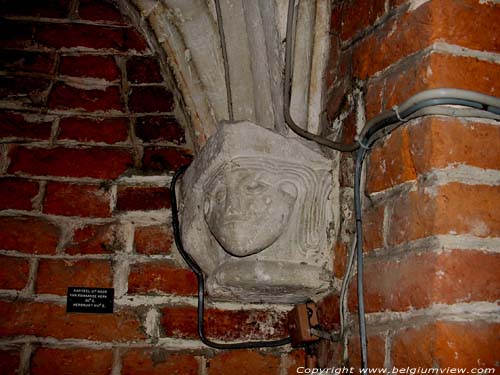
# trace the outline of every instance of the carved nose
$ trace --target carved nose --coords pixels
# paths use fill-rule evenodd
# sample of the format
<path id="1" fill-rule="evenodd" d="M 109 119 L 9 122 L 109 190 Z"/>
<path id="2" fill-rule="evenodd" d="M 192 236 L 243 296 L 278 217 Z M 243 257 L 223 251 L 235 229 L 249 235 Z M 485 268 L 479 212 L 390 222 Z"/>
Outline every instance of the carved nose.
<path id="1" fill-rule="evenodd" d="M 236 192 L 232 192 L 228 191 L 226 198 L 226 212 L 229 214 L 241 214 L 241 205 L 240 198 Z"/>

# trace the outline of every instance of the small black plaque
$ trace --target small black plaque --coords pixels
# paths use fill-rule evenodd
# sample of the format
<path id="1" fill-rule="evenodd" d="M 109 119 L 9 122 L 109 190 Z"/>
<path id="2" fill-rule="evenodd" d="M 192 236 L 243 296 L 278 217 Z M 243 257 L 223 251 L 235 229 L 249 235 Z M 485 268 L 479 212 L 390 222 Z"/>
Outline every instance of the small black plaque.
<path id="1" fill-rule="evenodd" d="M 98 288 L 76 287 L 68 287 L 67 298 L 67 312 L 96 313 L 113 313 L 114 295 L 114 288 Z"/>

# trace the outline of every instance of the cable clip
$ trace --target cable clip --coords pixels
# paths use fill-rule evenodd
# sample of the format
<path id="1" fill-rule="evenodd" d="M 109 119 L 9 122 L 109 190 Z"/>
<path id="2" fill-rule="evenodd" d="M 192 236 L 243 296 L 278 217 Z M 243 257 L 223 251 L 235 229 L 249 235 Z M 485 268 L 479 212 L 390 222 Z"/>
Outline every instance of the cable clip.
<path id="1" fill-rule="evenodd" d="M 395 104 L 392 108 L 392 109 L 395 113 L 399 121 L 403 122 L 407 122 L 409 120 L 405 119 L 404 119 L 400 116 L 399 111 L 399 107 L 396 105 Z"/>
<path id="2" fill-rule="evenodd" d="M 359 139 L 357 140 L 361 148 L 366 149 L 364 150 L 369 150 L 371 149 L 368 145 L 364 144 L 361 138 L 357 138 Z"/>

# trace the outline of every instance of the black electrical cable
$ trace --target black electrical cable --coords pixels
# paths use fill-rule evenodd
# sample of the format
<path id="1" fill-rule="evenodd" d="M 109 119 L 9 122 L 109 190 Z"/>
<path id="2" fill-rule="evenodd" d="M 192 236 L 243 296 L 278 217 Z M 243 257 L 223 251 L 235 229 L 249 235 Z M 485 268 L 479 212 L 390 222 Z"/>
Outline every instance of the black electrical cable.
<path id="1" fill-rule="evenodd" d="M 357 142 L 350 144 L 346 144 L 339 142 L 335 142 L 307 131 L 298 126 L 293 119 L 290 112 L 292 70 L 292 52 L 295 41 L 295 0 L 290 0 L 289 2 L 287 19 L 286 36 L 285 65 L 284 90 L 283 106 L 284 118 L 288 126 L 297 134 L 302 137 L 313 141 L 321 145 L 343 152 L 351 152 L 356 150 L 360 146 Z"/>
<path id="2" fill-rule="evenodd" d="M 182 243 L 180 229 L 178 214 L 178 210 L 176 194 L 176 183 L 178 179 L 186 170 L 189 166 L 183 166 L 173 175 L 170 187 L 171 206 L 172 216 L 172 225 L 174 233 L 174 239 L 178 250 L 184 260 L 196 275 L 198 286 L 198 308 L 197 312 L 198 330 L 199 337 L 204 344 L 210 347 L 218 349 L 243 349 L 267 347 L 274 347 L 286 345 L 292 342 L 290 337 L 272 341 L 253 341 L 237 343 L 221 343 L 213 342 L 205 336 L 204 329 L 204 310 L 205 288 L 205 284 L 203 271 L 194 259 L 186 252 Z"/>

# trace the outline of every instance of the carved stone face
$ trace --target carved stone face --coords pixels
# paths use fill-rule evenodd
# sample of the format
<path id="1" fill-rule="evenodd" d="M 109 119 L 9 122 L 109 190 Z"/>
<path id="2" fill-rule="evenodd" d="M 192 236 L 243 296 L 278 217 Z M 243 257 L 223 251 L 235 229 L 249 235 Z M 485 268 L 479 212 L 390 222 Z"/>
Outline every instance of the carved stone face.
<path id="1" fill-rule="evenodd" d="M 210 230 L 225 251 L 232 255 L 242 257 L 258 253 L 271 245 L 282 235 L 286 228 L 297 197 L 297 191 L 294 185 L 285 181 L 279 181 L 279 176 L 263 171 L 246 169 L 232 164 L 227 168 L 223 168 L 210 182 L 205 188 L 206 196 L 204 206 L 204 214 L 205 220 Z"/>
<path id="2" fill-rule="evenodd" d="M 254 302 L 269 302 L 298 303 L 326 290 L 330 287 L 332 263 L 331 253 L 333 233 L 331 161 L 299 140 L 285 137 L 248 122 L 224 124 L 207 142 L 183 177 L 180 197 L 182 241 L 186 250 L 199 265 L 206 277 L 206 289 L 210 298 Z"/>

